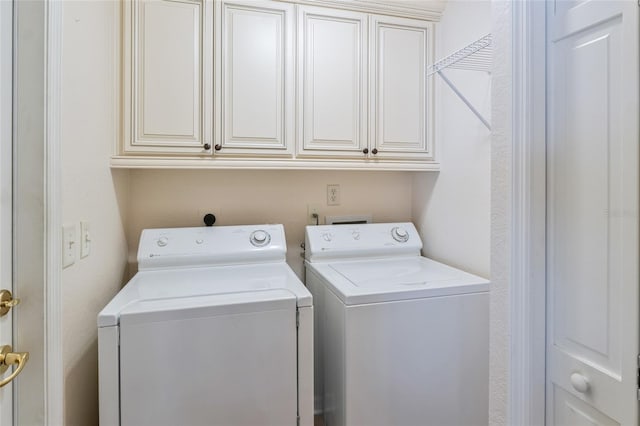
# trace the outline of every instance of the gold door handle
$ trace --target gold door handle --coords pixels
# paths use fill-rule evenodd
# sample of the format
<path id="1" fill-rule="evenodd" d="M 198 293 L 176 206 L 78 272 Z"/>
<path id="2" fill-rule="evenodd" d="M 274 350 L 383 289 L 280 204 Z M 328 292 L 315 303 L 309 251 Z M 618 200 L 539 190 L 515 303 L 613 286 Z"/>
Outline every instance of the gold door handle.
<path id="1" fill-rule="evenodd" d="M 11 382 L 23 369 L 29 358 L 29 353 L 27 352 L 13 353 L 11 345 L 5 345 L 0 348 L 0 374 L 2 374 L 12 365 L 17 365 L 14 371 L 7 377 L 0 381 L 0 388 Z"/>
<path id="2" fill-rule="evenodd" d="M 16 298 L 13 298 L 12 294 L 9 290 L 3 289 L 5 290 L 0 290 L 0 317 L 6 315 L 10 310 L 13 307 L 20 303 L 20 299 Z"/>

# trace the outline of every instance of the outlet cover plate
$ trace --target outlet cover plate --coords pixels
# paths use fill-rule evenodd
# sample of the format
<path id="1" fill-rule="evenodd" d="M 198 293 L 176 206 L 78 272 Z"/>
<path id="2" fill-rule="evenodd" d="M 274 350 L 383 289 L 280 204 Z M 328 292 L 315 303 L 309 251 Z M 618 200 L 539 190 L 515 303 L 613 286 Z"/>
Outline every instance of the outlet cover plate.
<path id="1" fill-rule="evenodd" d="M 340 185 L 338 184 L 328 184 L 327 187 L 327 205 L 332 206 L 336 206 L 340 205 Z"/>

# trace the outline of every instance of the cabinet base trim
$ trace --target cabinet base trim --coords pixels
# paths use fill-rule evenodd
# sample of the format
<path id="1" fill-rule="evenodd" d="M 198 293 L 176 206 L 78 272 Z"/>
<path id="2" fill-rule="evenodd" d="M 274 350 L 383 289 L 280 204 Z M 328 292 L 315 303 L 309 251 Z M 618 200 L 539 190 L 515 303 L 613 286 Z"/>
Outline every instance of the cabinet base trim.
<path id="1" fill-rule="evenodd" d="M 283 169 L 296 170 L 359 170 L 400 171 L 439 171 L 440 164 L 435 162 L 386 161 L 380 161 L 373 160 L 369 161 L 335 160 L 328 161 L 324 160 L 314 160 L 284 159 L 280 160 L 270 159 L 249 159 L 211 158 L 181 158 L 135 157 L 113 156 L 110 163 L 111 168 L 146 169 L 270 169 L 279 170 Z"/>

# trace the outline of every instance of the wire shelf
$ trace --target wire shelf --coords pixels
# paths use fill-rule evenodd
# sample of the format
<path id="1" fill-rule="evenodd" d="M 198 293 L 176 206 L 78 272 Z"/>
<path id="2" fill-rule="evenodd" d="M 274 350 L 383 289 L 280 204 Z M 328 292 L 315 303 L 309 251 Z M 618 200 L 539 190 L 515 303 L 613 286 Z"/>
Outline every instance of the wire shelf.
<path id="1" fill-rule="evenodd" d="M 429 76 L 442 70 L 447 68 L 480 71 L 490 72 L 492 59 L 492 35 L 488 34 L 444 58 L 434 63 L 429 69 L 427 75 Z"/>
<path id="2" fill-rule="evenodd" d="M 445 68 L 490 72 L 492 61 L 492 35 L 488 34 L 446 57 L 436 62 L 427 69 L 427 77 L 437 73 L 442 79 L 476 116 L 485 126 L 491 132 L 491 124 L 472 104 L 457 88 L 453 82 L 442 72 Z"/>

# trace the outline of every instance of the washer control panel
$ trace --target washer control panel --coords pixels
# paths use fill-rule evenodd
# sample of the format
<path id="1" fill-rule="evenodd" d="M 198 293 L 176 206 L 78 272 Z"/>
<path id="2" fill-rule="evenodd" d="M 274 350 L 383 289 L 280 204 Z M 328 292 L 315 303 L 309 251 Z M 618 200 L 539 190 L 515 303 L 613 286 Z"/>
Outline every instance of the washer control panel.
<path id="1" fill-rule="evenodd" d="M 248 225 L 246 226 L 229 226 L 178 228 L 148 229 L 144 230 L 141 235 L 138 252 L 138 265 L 140 270 L 147 269 L 245 263 L 284 260 L 286 255 L 286 243 L 283 225 Z"/>
<path id="2" fill-rule="evenodd" d="M 422 247 L 422 241 L 413 223 L 391 223 L 307 226 L 305 240 L 305 258 L 310 261 L 323 259 L 354 258 L 373 256 L 383 256 L 407 254 L 419 254 Z"/>

